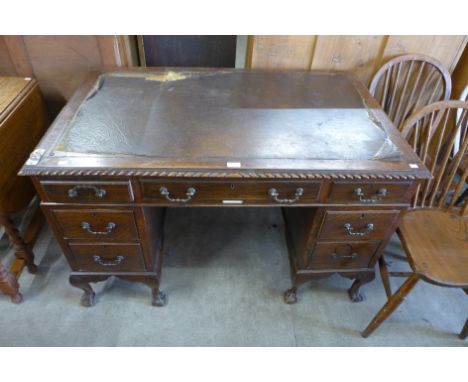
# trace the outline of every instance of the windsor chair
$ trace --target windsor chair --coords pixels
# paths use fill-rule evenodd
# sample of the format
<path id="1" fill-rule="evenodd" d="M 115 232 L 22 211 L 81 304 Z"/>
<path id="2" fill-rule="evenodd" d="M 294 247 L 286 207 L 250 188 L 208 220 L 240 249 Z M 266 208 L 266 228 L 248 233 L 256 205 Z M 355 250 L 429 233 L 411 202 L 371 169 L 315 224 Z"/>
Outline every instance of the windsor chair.
<path id="1" fill-rule="evenodd" d="M 402 302 L 418 281 L 422 280 L 440 286 L 462 288 L 468 295 L 468 203 L 466 199 L 457 204 L 458 196 L 462 193 L 468 174 L 467 168 L 461 176 L 457 176 L 457 169 L 463 157 L 468 151 L 468 135 L 464 136 L 457 153 L 453 155 L 453 147 L 457 140 L 458 132 L 466 130 L 468 119 L 468 102 L 456 101 L 441 101 L 425 107 L 408 119 L 402 126 L 402 133 L 433 175 L 432 179 L 420 183 L 413 200 L 413 208 L 404 215 L 397 231 L 408 259 L 412 272 L 396 293 L 390 296 L 387 302 L 376 315 L 362 333 L 363 337 L 370 335 Z M 466 339 L 468 329 L 468 320 L 459 336 Z M 381 269 L 383 283 L 388 282 L 388 274 Z M 455 117 L 457 111 L 461 111 L 459 118 Z"/>
<path id="2" fill-rule="evenodd" d="M 398 56 L 390 60 L 381 67 L 374 76 L 370 85 L 369 90 L 372 95 L 379 103 L 397 128 L 401 129 L 401 124 L 412 114 L 416 112 L 421 108 L 437 101 L 446 100 L 450 98 L 452 83 L 450 75 L 447 69 L 438 61 L 428 56 L 416 54 Z"/>

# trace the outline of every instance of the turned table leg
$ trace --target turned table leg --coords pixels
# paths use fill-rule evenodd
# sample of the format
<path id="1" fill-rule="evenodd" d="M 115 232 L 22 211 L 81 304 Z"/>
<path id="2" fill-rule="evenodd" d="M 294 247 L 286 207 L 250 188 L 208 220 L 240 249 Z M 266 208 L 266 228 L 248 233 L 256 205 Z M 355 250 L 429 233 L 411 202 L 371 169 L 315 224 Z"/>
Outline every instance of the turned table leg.
<path id="1" fill-rule="evenodd" d="M 9 273 L 2 263 L 0 263 L 0 291 L 9 296 L 10 296 L 12 303 L 20 303 L 23 297 L 19 291 L 19 285 L 16 277 Z"/>
<path id="2" fill-rule="evenodd" d="M 28 247 L 21 236 L 8 215 L 0 214 L 0 224 L 4 226 L 7 235 L 10 241 L 13 245 L 15 249 L 15 254 L 16 258 L 24 261 L 27 268 L 30 273 L 37 273 L 37 267 L 34 263 L 34 254 Z"/>

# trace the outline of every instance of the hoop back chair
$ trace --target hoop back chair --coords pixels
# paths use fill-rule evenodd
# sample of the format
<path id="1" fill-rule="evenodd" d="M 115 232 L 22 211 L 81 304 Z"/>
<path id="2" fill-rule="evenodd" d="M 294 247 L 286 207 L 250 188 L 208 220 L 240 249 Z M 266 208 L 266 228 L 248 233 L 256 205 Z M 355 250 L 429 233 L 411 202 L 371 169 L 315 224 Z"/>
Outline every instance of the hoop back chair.
<path id="1" fill-rule="evenodd" d="M 434 177 L 419 184 L 413 200 L 413 208 L 404 215 L 397 231 L 408 259 L 412 272 L 395 294 L 389 296 L 388 300 L 362 333 L 363 337 L 367 337 L 397 308 L 420 279 L 439 286 L 462 288 L 468 295 L 468 200 L 459 200 L 468 177 L 468 168 L 459 176 L 457 170 L 464 156 L 468 151 L 468 135 L 465 134 L 455 155 L 452 153 L 459 131 L 466 131 L 468 120 L 468 102 L 458 101 L 441 101 L 425 107 L 408 119 L 402 126 L 402 133 Z M 381 268 L 382 278 L 387 291 L 388 274 Z M 468 331 L 468 319 L 459 337 L 466 338 Z M 460 118 L 455 118 L 458 110 Z"/>
<path id="2" fill-rule="evenodd" d="M 398 56 L 390 60 L 381 67 L 374 76 L 370 85 L 369 90 L 372 95 L 380 104 L 397 128 L 401 130 L 402 124 L 409 116 L 423 107 L 437 101 L 446 100 L 450 98 L 452 83 L 450 75 L 447 69 L 438 61 L 428 56 L 416 54 Z"/>

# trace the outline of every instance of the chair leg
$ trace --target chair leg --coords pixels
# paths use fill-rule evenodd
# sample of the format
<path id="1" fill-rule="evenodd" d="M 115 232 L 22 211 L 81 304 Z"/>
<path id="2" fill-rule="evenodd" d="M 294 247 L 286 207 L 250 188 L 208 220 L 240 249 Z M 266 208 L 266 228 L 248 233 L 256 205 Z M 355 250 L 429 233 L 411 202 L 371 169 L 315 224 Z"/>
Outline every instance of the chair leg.
<path id="1" fill-rule="evenodd" d="M 397 291 L 386 303 L 371 321 L 364 331 L 362 332 L 362 336 L 365 338 L 369 336 L 384 320 L 390 316 L 403 301 L 419 280 L 419 276 L 416 274 L 412 274 L 401 286 Z"/>
<path id="2" fill-rule="evenodd" d="M 379 268 L 381 277 L 387 297 L 388 300 L 392 296 L 390 280 L 386 262 L 384 256 L 382 255 L 379 259 Z"/>

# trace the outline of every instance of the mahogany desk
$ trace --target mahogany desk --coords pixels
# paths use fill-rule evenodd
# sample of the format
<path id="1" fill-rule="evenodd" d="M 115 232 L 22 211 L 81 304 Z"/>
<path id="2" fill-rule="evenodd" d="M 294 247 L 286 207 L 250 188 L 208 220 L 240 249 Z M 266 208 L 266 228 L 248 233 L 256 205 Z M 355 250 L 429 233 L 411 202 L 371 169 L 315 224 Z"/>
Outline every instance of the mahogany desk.
<path id="1" fill-rule="evenodd" d="M 165 296 L 159 289 L 163 256 L 165 207 L 249 207 L 253 206 L 282 207 L 286 224 L 293 287 L 285 293 L 285 302 L 296 302 L 296 287 L 311 279 L 337 273 L 355 280 L 348 293 L 353 301 L 361 301 L 360 286 L 374 279 L 374 266 L 409 203 L 419 180 L 431 176 L 362 84 L 346 73 L 276 71 L 135 69 L 92 74 L 63 110 L 22 169 L 21 174 L 31 176 L 42 200 L 42 206 L 72 270 L 70 283 L 84 290 L 82 305 L 93 305 L 94 293 L 89 284 L 113 276 L 143 282 L 151 287 L 153 305 L 164 306 Z"/>

